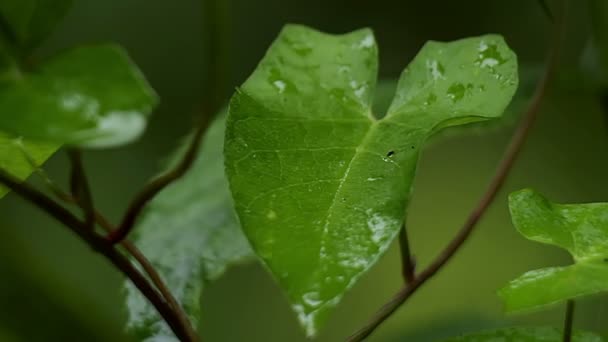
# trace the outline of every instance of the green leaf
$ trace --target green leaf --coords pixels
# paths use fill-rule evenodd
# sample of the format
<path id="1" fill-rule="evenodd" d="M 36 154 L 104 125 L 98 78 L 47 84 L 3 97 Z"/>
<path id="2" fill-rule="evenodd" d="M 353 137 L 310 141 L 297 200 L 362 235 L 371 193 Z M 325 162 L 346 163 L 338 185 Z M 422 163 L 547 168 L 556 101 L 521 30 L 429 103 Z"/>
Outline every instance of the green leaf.
<path id="1" fill-rule="evenodd" d="M 71 0 L 2 0 L 0 3 L 0 21 L 4 23 L 4 27 L 0 32 L 8 36 L 7 39 L 13 41 L 22 49 L 29 50 L 35 47 L 45 39 L 52 31 L 57 24 L 65 15 L 71 6 L 73 1 Z"/>
<path id="2" fill-rule="evenodd" d="M 157 103 L 157 97 L 140 72 L 121 48 L 113 45 L 102 45 L 77 48 L 62 54 L 44 64 L 36 71 L 26 74 L 18 74 L 10 84 L 4 83 L 0 90 L 0 129 L 17 135 L 40 140 L 91 147 L 105 147 L 123 144 L 134 140 L 144 131 L 147 117 Z"/>
<path id="3" fill-rule="evenodd" d="M 372 113 L 371 105 L 377 77 L 377 50 L 372 31 L 365 29 L 342 35 L 328 35 L 305 27 L 290 25 L 283 30 L 255 71 L 231 100 L 225 147 L 227 173 L 240 222 L 254 249 L 286 292 L 307 334 L 313 336 L 343 295 L 356 281 L 387 249 L 400 228 L 405 212 L 420 150 L 426 139 L 441 128 L 500 116 L 512 97 L 517 85 L 517 65 L 515 56 L 499 36 L 491 35 L 448 43 L 428 42 L 404 72 L 387 115 L 378 121 Z"/>
<path id="4" fill-rule="evenodd" d="M 59 146 L 52 144 L 36 143 L 19 138 L 15 138 L 9 135 L 0 132 L 0 168 L 21 179 L 25 179 L 35 171 L 34 168 L 39 166 L 43 163 L 57 150 Z M 0 199 L 8 193 L 8 189 L 0 186 Z"/>
<path id="5" fill-rule="evenodd" d="M 561 342 L 563 339 L 562 332 L 558 329 L 547 327 L 522 327 L 520 328 L 506 328 L 458 337 L 446 340 L 445 342 L 492 342 L 497 341 L 520 342 Z M 604 340 L 599 336 L 590 332 L 576 331 L 572 337 L 572 342 L 603 342 Z"/>
<path id="6" fill-rule="evenodd" d="M 225 126 L 225 114 L 214 122 L 204 139 L 200 154 L 192 168 L 185 176 L 165 189 L 149 204 L 137 225 L 135 243 L 153 264 L 196 326 L 200 317 L 200 297 L 205 284 L 217 278 L 232 264 L 244 261 L 253 255 L 247 241 L 239 228 L 224 172 L 222 150 Z M 129 313 L 129 327 L 141 338 L 154 337 L 156 341 L 173 336 L 168 327 L 153 308 L 129 282 L 127 286 L 127 305 Z M 174 164 L 179 160 L 187 144 L 174 155 Z"/>
<path id="7" fill-rule="evenodd" d="M 608 290 L 608 203 L 574 204 L 563 205 L 552 203 L 537 192 L 527 189 L 510 194 L 509 204 L 513 222 L 517 230 L 528 239 L 566 249 L 574 258 L 574 265 L 562 267 L 552 267 L 531 271 L 512 281 L 498 292 L 505 303 L 507 311 L 527 310 L 585 295 L 592 294 Z"/>

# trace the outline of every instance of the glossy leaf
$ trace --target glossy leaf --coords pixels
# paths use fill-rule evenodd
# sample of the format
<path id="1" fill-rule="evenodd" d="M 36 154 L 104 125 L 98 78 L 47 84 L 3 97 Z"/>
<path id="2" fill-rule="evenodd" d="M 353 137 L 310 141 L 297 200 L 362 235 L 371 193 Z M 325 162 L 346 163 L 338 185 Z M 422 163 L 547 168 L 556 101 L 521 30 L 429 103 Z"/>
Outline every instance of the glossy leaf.
<path id="1" fill-rule="evenodd" d="M 5 24 L 3 30 L 0 30 L 4 35 L 8 35 L 7 40 L 14 41 L 21 48 L 27 50 L 35 47 L 49 35 L 57 24 L 65 15 L 72 4 L 73 0 L 2 0 L 0 3 L 0 18 Z"/>
<path id="2" fill-rule="evenodd" d="M 181 179 L 169 186 L 149 204 L 137 226 L 135 243 L 149 259 L 167 283 L 171 291 L 182 305 L 196 326 L 200 317 L 200 297 L 205 284 L 219 277 L 229 265 L 251 258 L 252 253 L 248 243 L 238 226 L 224 172 L 222 151 L 225 122 L 225 116 L 216 120 L 203 142 L 202 150 L 192 169 Z M 127 306 L 129 313 L 129 328 L 148 341 L 165 341 L 173 336 L 168 327 L 152 307 L 131 284 L 127 283 Z M 176 161 L 183 153 L 183 148 L 174 156 Z"/>
<path id="3" fill-rule="evenodd" d="M 377 49 L 372 31 L 365 29 L 342 35 L 330 35 L 292 24 L 283 30 L 255 71 L 234 96 L 230 106 L 225 149 L 227 172 L 240 221 L 255 250 L 286 292 L 308 335 L 314 335 L 345 292 L 384 253 L 399 230 L 408 200 L 420 149 L 427 138 L 444 127 L 499 117 L 512 97 L 517 85 L 517 59 L 499 36 L 491 35 L 448 43 L 428 42 L 402 75 L 395 97 L 386 116 L 379 120 L 373 115 L 371 105 L 377 77 Z"/>
<path id="4" fill-rule="evenodd" d="M 140 72 L 121 48 L 111 45 L 101 45 L 77 48 L 64 53 L 41 65 L 39 69 L 27 74 L 13 73 L 14 77 L 11 83 L 4 82 L 0 88 L 0 129 L 21 136 L 43 141 L 72 144 L 89 147 L 105 147 L 119 145 L 132 141 L 144 131 L 147 117 L 157 103 L 157 97 Z"/>
<path id="5" fill-rule="evenodd" d="M 0 168 L 21 179 L 25 179 L 35 171 L 35 167 L 39 166 L 43 163 L 58 149 L 58 145 L 31 142 L 20 138 L 16 138 L 0 132 Z M 0 186 L 0 198 L 7 194 L 8 189 Z"/>
<path id="6" fill-rule="evenodd" d="M 510 194 L 509 204 L 513 222 L 517 230 L 528 239 L 566 249 L 574 259 L 574 264 L 569 266 L 545 268 L 531 271 L 512 281 L 499 292 L 505 303 L 507 311 L 524 310 L 560 302 L 569 299 L 608 290 L 608 203 L 574 204 L 560 205 L 551 202 L 533 190 L 527 189 Z"/>
<path id="7" fill-rule="evenodd" d="M 446 340 L 445 342 L 493 342 L 497 341 L 514 342 L 559 342 L 563 341 L 562 332 L 558 329 L 547 327 L 522 327 L 520 328 L 506 328 L 458 337 Z M 600 336 L 588 332 L 576 331 L 572 337 L 572 342 L 603 342 L 604 340 Z"/>

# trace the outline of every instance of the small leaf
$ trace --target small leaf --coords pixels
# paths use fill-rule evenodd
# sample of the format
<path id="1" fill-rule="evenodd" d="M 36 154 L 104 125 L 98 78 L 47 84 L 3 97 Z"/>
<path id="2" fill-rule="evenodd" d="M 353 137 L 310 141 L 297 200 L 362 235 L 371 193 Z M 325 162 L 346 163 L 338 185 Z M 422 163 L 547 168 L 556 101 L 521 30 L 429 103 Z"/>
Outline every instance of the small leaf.
<path id="1" fill-rule="evenodd" d="M 196 327 L 200 317 L 200 297 L 205 284 L 217 278 L 232 264 L 243 261 L 251 257 L 252 253 L 248 243 L 239 228 L 236 216 L 233 210 L 227 181 L 224 175 L 222 148 L 224 136 L 225 114 L 214 122 L 204 139 L 200 155 L 191 169 L 184 177 L 172 184 L 161 193 L 149 204 L 137 225 L 135 242 L 159 272 L 171 291 L 182 305 Z M 127 286 L 127 305 L 130 317 L 129 326 L 138 336 L 156 341 L 168 341 L 174 338 L 166 323 L 160 318 L 154 309 L 129 282 Z M 183 147 L 174 156 L 175 161 L 179 160 L 184 151 Z"/>
<path id="2" fill-rule="evenodd" d="M 157 104 L 157 97 L 140 72 L 132 63 L 126 54 L 121 48 L 111 45 L 102 45 L 77 48 L 62 54 L 44 64 L 33 73 L 18 75 L 11 84 L 0 87 L 0 129 L 17 135 L 35 139 L 91 147 L 105 147 L 123 144 L 136 139 L 145 129 L 147 116 Z"/>
<path id="3" fill-rule="evenodd" d="M 15 138 L 0 132 L 0 168 L 21 179 L 25 179 L 35 171 L 34 168 L 39 166 L 43 163 L 58 149 L 57 145 L 50 144 L 36 143 L 19 138 Z M 0 186 L 0 198 L 7 194 L 9 190 Z"/>
<path id="4" fill-rule="evenodd" d="M 283 30 L 255 71 L 231 100 L 225 147 L 227 173 L 241 224 L 252 245 L 287 294 L 307 334 L 312 337 L 326 320 L 329 313 L 362 274 L 372 266 L 387 249 L 399 230 L 403 219 L 421 147 L 427 138 L 442 128 L 500 116 L 512 97 L 517 85 L 517 65 L 515 56 L 499 36 L 491 35 L 448 43 L 428 42 L 404 72 L 387 115 L 378 120 L 372 113 L 371 105 L 377 77 L 377 50 L 372 31 L 365 29 L 342 35 L 330 35 L 300 26 L 289 25 Z"/>
<path id="5" fill-rule="evenodd" d="M 0 30 L 3 34 L 8 35 L 7 39 L 13 41 L 18 44 L 20 48 L 27 51 L 35 47 L 45 39 L 52 31 L 57 24 L 65 15 L 71 6 L 73 1 L 71 0 L 2 0 L 0 3 L 0 21 L 4 22 L 6 26 L 4 30 Z"/>
<path id="6" fill-rule="evenodd" d="M 492 342 L 497 341 L 520 342 L 559 342 L 563 341 L 562 332 L 558 329 L 547 327 L 522 327 L 520 328 L 506 328 L 458 337 L 446 340 L 445 342 Z M 575 331 L 572 337 L 572 342 L 603 342 L 604 340 L 599 336 L 589 332 Z"/>
<path id="7" fill-rule="evenodd" d="M 574 257 L 574 264 L 569 266 L 544 268 L 528 272 L 511 282 L 499 292 L 506 306 L 507 311 L 527 310 L 563 301 L 581 296 L 608 290 L 608 203 L 574 204 L 563 205 L 552 203 L 538 193 L 528 188 L 511 194 L 509 198 L 509 204 L 513 222 L 517 230 L 528 239 L 566 249 Z"/>

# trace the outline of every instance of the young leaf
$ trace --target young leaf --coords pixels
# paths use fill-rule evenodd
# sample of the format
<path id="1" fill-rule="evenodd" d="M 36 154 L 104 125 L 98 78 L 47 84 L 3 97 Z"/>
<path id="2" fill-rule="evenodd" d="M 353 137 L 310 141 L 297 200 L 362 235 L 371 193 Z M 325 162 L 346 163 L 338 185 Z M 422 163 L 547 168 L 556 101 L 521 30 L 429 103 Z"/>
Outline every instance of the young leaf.
<path id="1" fill-rule="evenodd" d="M 254 249 L 286 292 L 307 334 L 313 336 L 343 295 L 365 271 L 369 269 L 386 250 L 399 230 L 404 217 L 420 149 L 427 138 L 442 128 L 500 116 L 512 97 L 517 85 L 517 65 L 515 56 L 499 36 L 490 35 L 448 43 L 428 42 L 404 72 L 398 85 L 396 95 L 386 116 L 379 120 L 372 114 L 371 106 L 377 71 L 377 49 L 372 31 L 365 29 L 342 35 L 329 35 L 301 26 L 290 25 L 283 30 L 255 71 L 231 100 L 225 147 L 227 173 L 240 222 Z"/>
<path id="2" fill-rule="evenodd" d="M 531 271 L 512 281 L 499 292 L 508 311 L 526 310 L 608 290 L 608 203 L 576 204 L 563 205 L 552 203 L 538 193 L 528 188 L 511 194 L 509 198 L 509 204 L 513 222 L 517 230 L 528 239 L 566 249 L 574 258 L 574 265 L 562 267 L 552 267 Z"/>
<path id="3" fill-rule="evenodd" d="M 536 328 L 530 327 L 522 327 L 520 328 L 506 328 L 458 337 L 446 340 L 445 342 L 489 342 L 498 341 L 521 342 L 559 342 L 563 341 L 563 336 L 561 331 L 557 329 L 548 327 L 540 327 Z M 572 342 L 603 342 L 604 340 L 599 336 L 590 332 L 576 331 L 572 337 Z"/>
<path id="4" fill-rule="evenodd" d="M 222 149 L 224 136 L 225 115 L 216 120 L 207 133 L 199 156 L 192 168 L 185 176 L 168 187 L 148 205 L 136 229 L 137 235 L 135 242 L 159 272 L 176 298 L 182 305 L 196 326 L 200 317 L 200 298 L 204 284 L 218 278 L 230 264 L 243 261 L 251 257 L 252 253 L 248 243 L 239 228 L 224 173 Z M 129 313 L 129 327 L 141 337 L 154 337 L 154 341 L 173 336 L 169 328 L 142 295 L 128 281 L 127 286 L 127 306 Z M 176 162 L 183 153 L 182 148 L 173 158 Z"/>
<path id="5" fill-rule="evenodd" d="M 13 41 L 22 49 L 26 51 L 35 47 L 45 39 L 56 25 L 64 16 L 72 4 L 72 0 L 2 0 L 0 3 L 0 20 L 3 24 L 0 34 L 6 35 L 6 40 Z"/>
<path id="6" fill-rule="evenodd" d="M 145 128 L 147 116 L 157 104 L 157 97 L 135 65 L 130 60 L 124 50 L 114 45 L 102 45 L 76 48 L 60 55 L 45 63 L 32 73 L 20 74 L 9 84 L 3 83 L 0 89 L 0 129 L 17 135 L 39 140 L 78 145 L 88 147 L 105 147 L 124 144 L 138 137 Z"/>
<path id="7" fill-rule="evenodd" d="M 15 138 L 6 134 L 0 132 L 0 167 L 15 176 L 24 179 L 34 172 L 34 168 L 42 164 L 57 150 L 59 146 L 51 144 L 36 143 L 19 138 Z M 8 189 L 0 186 L 0 199 L 8 193 Z"/>

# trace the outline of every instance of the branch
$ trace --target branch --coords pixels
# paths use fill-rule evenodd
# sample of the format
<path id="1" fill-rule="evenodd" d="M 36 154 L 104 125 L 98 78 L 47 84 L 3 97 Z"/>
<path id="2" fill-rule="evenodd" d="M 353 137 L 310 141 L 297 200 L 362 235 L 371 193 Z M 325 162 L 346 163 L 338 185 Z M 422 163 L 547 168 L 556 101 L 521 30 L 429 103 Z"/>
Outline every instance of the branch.
<path id="1" fill-rule="evenodd" d="M 0 168 L 0 183 L 7 187 L 21 197 L 48 214 L 63 224 L 83 240 L 94 250 L 102 254 L 116 266 L 123 274 L 129 278 L 138 289 L 153 305 L 179 339 L 183 341 L 197 341 L 196 336 L 190 336 L 187 328 L 181 325 L 179 320 L 175 315 L 173 310 L 142 274 L 135 268 L 127 258 L 120 253 L 110 244 L 104 238 L 97 235 L 82 222 L 63 207 L 39 191 L 29 186 Z"/>
<path id="2" fill-rule="evenodd" d="M 229 28 L 227 24 L 228 8 L 228 1 L 220 0 L 203 0 L 204 14 L 203 22 L 205 26 L 203 31 L 205 35 L 206 67 L 205 73 L 208 79 L 205 83 L 205 95 L 207 99 L 203 106 L 201 122 L 196 131 L 185 156 L 176 168 L 157 178 L 147 185 L 135 198 L 131 203 L 118 228 L 108 235 L 108 240 L 114 244 L 124 240 L 132 230 L 138 217 L 147 203 L 168 185 L 182 177 L 190 169 L 198 154 L 202 139 L 215 114 L 221 109 L 224 99 L 226 76 L 228 68 L 226 64 L 229 59 L 226 55 L 228 50 L 226 45 L 228 41 L 227 32 Z"/>
<path id="3" fill-rule="evenodd" d="M 575 303 L 573 299 L 567 301 L 566 311 L 564 323 L 563 336 L 563 342 L 571 342 L 572 338 L 573 327 L 574 315 Z"/>
<path id="4" fill-rule="evenodd" d="M 365 326 L 349 337 L 347 341 L 361 341 L 369 336 L 425 283 L 435 275 L 460 249 L 467 240 L 503 185 L 523 145 L 536 118 L 550 82 L 555 71 L 560 50 L 564 27 L 564 20 L 567 0 L 562 0 L 562 8 L 561 13 L 554 27 L 553 44 L 547 63 L 544 75 L 537 84 L 535 93 L 529 105 L 513 135 L 494 176 L 486 191 L 480 200 L 477 206 L 471 213 L 459 232 L 432 263 L 415 277 L 413 281 L 404 286 L 392 299 L 385 304 L 380 309 Z"/>
<path id="5" fill-rule="evenodd" d="M 407 230 L 404 222 L 401 228 L 399 237 L 400 249 L 402 265 L 402 274 L 404 279 L 406 283 L 410 283 L 414 281 L 415 277 L 415 270 L 416 264 L 415 259 L 411 251 Z"/>
<path id="6" fill-rule="evenodd" d="M 72 164 L 72 195 L 65 193 L 58 187 L 47 177 L 48 184 L 52 185 L 55 193 L 60 199 L 72 203 L 79 203 L 85 212 L 87 217 L 87 227 L 92 230 L 96 221 L 106 232 L 110 233 L 115 230 L 111 223 L 99 212 L 95 209 L 92 203 L 87 177 L 82 163 L 81 152 L 74 150 L 70 150 L 69 153 Z M 154 267 L 145 256 L 134 244 L 127 240 L 123 240 L 121 244 L 130 255 L 137 261 L 164 298 L 173 309 L 182 326 L 187 329 L 190 336 L 197 336 L 186 313 L 166 285 L 159 274 Z M 92 220 L 89 224 L 89 216 L 92 216 Z M 76 195 L 81 192 L 83 195 Z"/>
<path id="7" fill-rule="evenodd" d="M 160 192 L 166 187 L 183 176 L 191 167 L 196 159 L 201 143 L 201 141 L 212 119 L 210 115 L 203 117 L 201 123 L 198 127 L 184 157 L 175 168 L 171 170 L 150 182 L 134 199 L 129 206 L 118 228 L 110 233 L 107 238 L 110 243 L 115 244 L 120 242 L 125 239 L 134 227 L 136 220 L 143 210 L 146 205 Z"/>
<path id="8" fill-rule="evenodd" d="M 69 149 L 68 154 L 72 167 L 71 179 L 70 180 L 72 196 L 73 196 L 79 206 L 83 209 L 85 216 L 85 224 L 89 230 L 93 230 L 95 227 L 95 210 L 89 184 L 87 179 L 82 161 L 82 156 L 80 150 Z"/>

